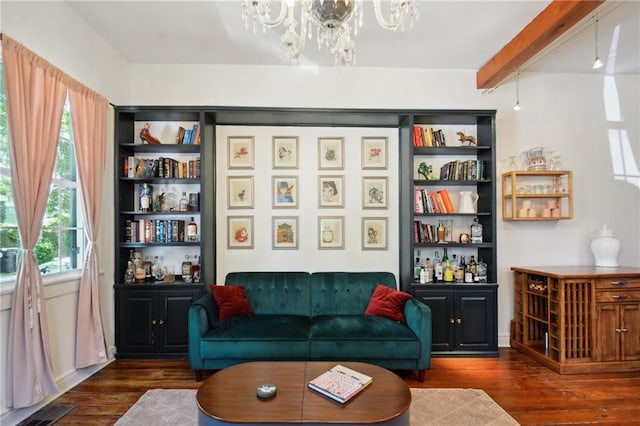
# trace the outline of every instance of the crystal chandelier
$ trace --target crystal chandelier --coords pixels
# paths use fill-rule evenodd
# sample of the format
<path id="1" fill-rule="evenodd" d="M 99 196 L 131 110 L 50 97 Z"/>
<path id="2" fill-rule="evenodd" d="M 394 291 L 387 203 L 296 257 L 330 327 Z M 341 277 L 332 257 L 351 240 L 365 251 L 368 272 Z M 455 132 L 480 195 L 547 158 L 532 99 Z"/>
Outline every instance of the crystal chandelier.
<path id="1" fill-rule="evenodd" d="M 272 0 L 243 0 L 243 19 L 247 29 L 251 25 L 255 34 L 258 24 L 262 24 L 263 30 L 283 25 L 285 29 L 279 40 L 289 60 L 295 61 L 304 50 L 305 40 L 313 38 L 313 27 L 316 26 L 316 39 L 320 50 L 325 50 L 334 55 L 336 65 L 354 65 L 356 53 L 354 39 L 363 23 L 362 5 L 366 0 L 280 0 L 280 10 L 277 17 L 272 17 Z M 419 16 L 417 0 L 388 0 L 389 6 L 388 19 L 383 16 L 381 0 L 373 0 L 377 22 L 383 29 L 404 31 L 404 19 L 408 16 L 411 28 Z"/>

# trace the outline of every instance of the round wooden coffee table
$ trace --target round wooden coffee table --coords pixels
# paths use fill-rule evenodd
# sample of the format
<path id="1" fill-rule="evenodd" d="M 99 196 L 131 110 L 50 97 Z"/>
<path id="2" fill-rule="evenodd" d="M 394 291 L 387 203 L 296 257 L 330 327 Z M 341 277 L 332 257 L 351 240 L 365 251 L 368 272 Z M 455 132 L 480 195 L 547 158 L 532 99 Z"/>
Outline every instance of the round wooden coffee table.
<path id="1" fill-rule="evenodd" d="M 267 424 L 271 426 L 301 424 L 308 426 L 325 425 L 360 425 L 409 426 L 409 409 L 411 401 L 411 393 L 406 383 L 395 374 L 383 368 L 370 364 L 354 362 L 340 362 L 340 364 L 373 377 L 373 382 L 345 404 L 338 403 L 308 388 L 309 381 L 338 364 L 338 362 L 250 362 L 229 367 L 214 374 L 202 383 L 197 393 L 198 425 L 254 425 Z M 277 395 L 269 399 L 261 399 L 256 396 L 256 387 L 264 383 L 274 383 L 277 387 Z"/>

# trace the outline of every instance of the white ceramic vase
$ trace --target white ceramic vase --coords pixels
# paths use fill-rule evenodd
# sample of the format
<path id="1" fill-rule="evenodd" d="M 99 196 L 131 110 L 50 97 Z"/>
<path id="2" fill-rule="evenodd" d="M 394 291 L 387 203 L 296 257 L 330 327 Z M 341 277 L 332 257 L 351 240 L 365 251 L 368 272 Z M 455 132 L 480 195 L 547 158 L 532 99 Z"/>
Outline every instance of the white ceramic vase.
<path id="1" fill-rule="evenodd" d="M 595 267 L 617 267 L 618 265 L 617 259 L 621 247 L 619 239 L 616 238 L 612 231 L 608 229 L 606 225 L 604 225 L 598 236 L 591 241 L 590 248 L 595 260 Z"/>

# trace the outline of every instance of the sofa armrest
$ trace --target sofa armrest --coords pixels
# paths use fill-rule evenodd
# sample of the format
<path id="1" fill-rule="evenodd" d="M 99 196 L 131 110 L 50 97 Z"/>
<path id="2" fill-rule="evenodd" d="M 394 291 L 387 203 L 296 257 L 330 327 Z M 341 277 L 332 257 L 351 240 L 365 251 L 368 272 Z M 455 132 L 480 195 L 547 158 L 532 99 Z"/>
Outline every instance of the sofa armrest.
<path id="1" fill-rule="evenodd" d="M 432 336 L 432 321 L 430 308 L 426 305 L 414 297 L 413 297 L 405 303 L 404 313 L 408 326 L 419 338 L 421 351 L 417 367 L 419 369 L 426 369 L 430 368 Z"/>
<path id="2" fill-rule="evenodd" d="M 197 299 L 190 307 L 188 313 L 188 336 L 189 358 L 191 368 L 198 370 L 204 368 L 204 365 L 200 349 L 201 348 L 200 343 L 201 339 L 211 327 L 210 326 L 208 307 L 205 298 L 211 299 L 211 294 L 206 294 Z"/>

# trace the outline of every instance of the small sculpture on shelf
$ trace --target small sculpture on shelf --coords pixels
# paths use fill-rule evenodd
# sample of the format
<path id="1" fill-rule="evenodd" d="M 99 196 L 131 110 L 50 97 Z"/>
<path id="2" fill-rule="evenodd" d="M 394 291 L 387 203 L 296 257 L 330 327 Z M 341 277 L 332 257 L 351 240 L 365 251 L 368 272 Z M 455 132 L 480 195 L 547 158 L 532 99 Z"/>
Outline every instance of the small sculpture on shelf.
<path id="1" fill-rule="evenodd" d="M 421 162 L 418 169 L 418 174 L 422 175 L 427 180 L 436 180 L 436 178 L 432 173 L 432 165 L 428 165 L 424 162 Z"/>
<path id="2" fill-rule="evenodd" d="M 143 143 L 147 142 L 149 144 L 159 144 L 161 143 L 159 139 L 151 134 L 150 131 L 150 127 L 151 127 L 150 123 L 146 123 L 142 130 L 141 130 L 139 135 L 142 142 Z"/>
<path id="3" fill-rule="evenodd" d="M 463 145 L 467 142 L 469 143 L 469 146 L 476 145 L 477 145 L 476 137 L 471 135 L 465 135 L 465 133 L 459 130 L 456 134 L 458 135 L 459 139 L 458 139 L 462 146 Z"/>

